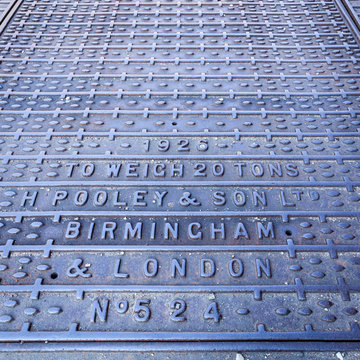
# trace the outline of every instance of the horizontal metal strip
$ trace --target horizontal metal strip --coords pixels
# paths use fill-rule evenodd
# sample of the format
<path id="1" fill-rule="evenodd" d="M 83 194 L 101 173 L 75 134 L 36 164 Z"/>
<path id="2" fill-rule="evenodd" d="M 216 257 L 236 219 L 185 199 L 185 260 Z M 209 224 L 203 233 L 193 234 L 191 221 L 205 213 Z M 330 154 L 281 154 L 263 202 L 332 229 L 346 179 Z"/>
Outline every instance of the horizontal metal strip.
<path id="1" fill-rule="evenodd" d="M 24 32 L 18 33 L 11 33 L 3 34 L 2 38 L 17 38 L 22 36 L 27 37 L 29 36 L 36 39 L 43 37 L 59 37 L 63 38 L 68 37 L 79 37 L 83 38 L 94 37 L 104 37 L 108 38 L 123 37 L 130 39 L 134 37 L 153 37 L 151 38 L 164 37 L 168 38 L 175 37 L 179 38 L 184 37 L 198 38 L 209 37 L 218 37 L 226 39 L 228 37 L 243 37 L 247 38 L 254 37 L 271 37 L 269 38 L 278 37 L 291 38 L 295 39 L 305 37 L 320 37 L 339 36 L 340 38 L 344 38 L 349 35 L 352 36 L 352 32 L 345 30 L 337 32 L 321 33 L 323 32 L 305 33 L 306 34 L 292 32 L 290 33 L 278 33 L 274 32 L 262 33 L 251 32 L 239 33 L 237 32 L 233 33 L 224 31 L 221 34 L 208 32 L 201 32 L 197 34 L 184 32 L 168 33 L 163 33 L 157 32 L 152 34 L 147 33 L 135 32 L 126 33 L 112 32 L 93 34 L 87 33 L 83 34 L 75 33 L 62 33 L 58 34 L 54 33 L 49 34 L 45 33 L 28 33 Z"/>
<path id="2" fill-rule="evenodd" d="M 6 164 L 11 160 L 35 160 L 39 163 L 45 160 L 96 160 L 144 160 L 148 159 L 159 160 L 161 159 L 166 160 L 235 160 L 297 160 L 303 161 L 308 164 L 310 160 L 332 160 L 341 163 L 346 160 L 360 160 L 360 155 L 343 155 L 338 153 L 333 155 L 312 155 L 307 153 L 302 155 L 293 155 L 259 154 L 249 155 L 245 154 L 229 155 L 165 155 L 151 154 L 147 155 L 129 154 L 113 154 L 109 153 L 101 154 L 80 154 L 76 152 L 71 155 L 59 154 L 61 155 L 52 155 L 42 152 L 36 155 L 13 155 L 12 153 L 0 155 L 0 159 Z"/>
<path id="3" fill-rule="evenodd" d="M 45 137 L 49 140 L 53 137 L 69 137 L 76 136 L 79 140 L 88 137 L 108 137 L 112 140 L 118 137 L 123 137 L 127 138 L 132 137 L 179 137 L 235 137 L 236 140 L 240 140 L 243 137 L 266 137 L 268 141 L 271 141 L 272 137 L 297 137 L 299 141 L 302 141 L 304 137 L 327 137 L 330 141 L 334 141 L 335 138 L 344 137 L 360 137 L 360 127 L 357 132 L 353 131 L 349 131 L 335 132 L 329 129 L 325 132 L 304 132 L 298 129 L 298 131 L 289 131 L 278 132 L 269 130 L 261 132 L 244 132 L 236 129 L 232 132 L 226 131 L 208 131 L 204 132 L 196 131 L 189 132 L 183 131 L 163 132 L 141 131 L 137 132 L 129 131 L 118 131 L 113 128 L 107 132 L 103 131 L 86 131 L 85 129 L 81 129 L 78 131 L 56 131 L 52 128 L 49 128 L 48 131 L 41 132 L 37 131 L 25 131 L 21 128 L 16 131 L 0 132 L 0 137 L 14 137 L 17 141 L 22 137 Z"/>
<path id="4" fill-rule="evenodd" d="M 28 56 L 21 58 L 4 57 L 0 55 L 0 61 L 16 62 L 20 62 L 23 64 L 34 62 L 44 62 L 50 64 L 58 62 L 63 63 L 70 63 L 77 64 L 83 62 L 93 62 L 101 64 L 108 63 L 122 63 L 126 64 L 133 63 L 145 63 L 154 64 L 158 62 L 161 63 L 173 63 L 176 65 L 182 63 L 198 63 L 202 64 L 211 63 L 224 63 L 229 66 L 232 63 L 245 63 L 253 65 L 257 63 L 273 63 L 279 65 L 286 63 L 300 63 L 304 65 L 308 63 L 325 63 L 330 66 L 333 63 L 348 63 L 356 64 L 360 62 L 360 58 L 351 57 L 349 58 L 340 58 L 342 59 L 326 57 L 319 59 L 306 58 L 290 59 L 275 57 L 271 59 L 255 58 L 231 58 L 227 57 L 219 59 L 217 58 L 196 58 L 198 59 L 182 58 L 176 57 L 171 59 L 150 57 L 149 59 L 135 58 L 125 57 L 127 58 L 107 58 L 103 57 L 99 58 L 92 58 L 76 57 L 72 59 L 57 59 L 53 57 L 48 59 L 40 58 L 32 58 Z"/>
<path id="5" fill-rule="evenodd" d="M 39 96 L 88 96 L 92 97 L 101 96 L 151 96 L 149 95 L 158 96 L 183 96 L 212 96 L 241 97 L 239 96 L 255 97 L 270 96 L 268 97 L 279 96 L 287 97 L 292 96 L 307 96 L 315 98 L 319 96 L 343 97 L 352 96 L 359 96 L 360 92 L 343 91 L 337 92 L 320 92 L 314 91 L 310 92 L 306 91 L 302 92 L 294 92 L 290 91 L 280 92 L 255 91 L 241 92 L 238 91 L 220 92 L 209 91 L 205 89 L 201 91 L 155 91 L 150 89 L 142 91 L 129 91 L 122 89 L 115 91 L 106 91 L 93 89 L 89 91 L 69 91 L 67 88 L 62 91 L 23 91 L 13 91 L 13 89 L 9 89 L 8 91 L 0 91 L 0 96 L 31 96 L 36 99 Z"/>
<path id="6" fill-rule="evenodd" d="M 223 292 L 234 293 L 246 292 L 251 293 L 255 292 L 292 293 L 304 293 L 308 292 L 315 293 L 339 293 L 360 292 L 360 285 L 347 285 L 343 278 L 338 278 L 338 284 L 318 284 L 316 285 L 304 284 L 300 278 L 295 278 L 294 284 L 280 285 L 187 285 L 118 285 L 113 285 L 109 284 L 103 285 L 75 285 L 71 284 L 67 285 L 48 285 L 42 284 L 43 278 L 36 278 L 34 285 L 6 285 L 4 284 L 0 286 L 0 293 L 8 292 L 25 293 L 31 293 L 31 299 L 37 299 L 40 292 L 52 292 L 56 293 L 71 292 L 75 292 L 78 298 L 83 298 L 84 292 L 134 292 L 138 293 L 151 292 L 157 292 L 164 293 L 173 292 L 178 293 L 182 292 L 191 293 Z"/>
<path id="7" fill-rule="evenodd" d="M 360 181 L 351 181 L 350 179 L 346 179 L 346 181 L 318 181 L 314 180 L 304 181 L 270 181 L 224 181 L 220 180 L 216 181 L 185 181 L 177 178 L 172 181 L 166 181 L 162 180 L 150 181 L 146 180 L 142 181 L 131 180 L 123 181 L 110 180 L 102 181 L 95 181 L 91 180 L 83 181 L 63 180 L 57 181 L 55 180 L 39 181 L 32 177 L 29 181 L 19 182 L 15 181 L 7 182 L 0 182 L 0 188 L 5 187 L 24 187 L 28 188 L 39 187 L 44 187 L 48 188 L 53 187 L 96 187 L 120 186 L 123 187 L 157 187 L 161 186 L 178 187 L 186 186 L 187 187 L 211 187 L 226 186 L 231 187 L 235 186 L 260 187 L 297 187 L 345 187 L 352 191 L 353 191 L 353 187 L 360 187 Z"/>
<path id="8" fill-rule="evenodd" d="M 5 245 L 0 246 L 0 251 L 2 254 L 2 258 L 8 258 L 12 252 L 42 252 L 44 258 L 49 258 L 52 252 L 113 252 L 118 251 L 143 252 L 180 252 L 184 251 L 189 252 L 235 252 L 288 252 L 290 258 L 295 258 L 297 252 L 324 252 L 329 253 L 331 258 L 337 258 L 337 253 L 354 252 L 360 252 L 360 245 L 355 245 L 335 244 L 332 240 L 328 239 L 324 245 L 302 245 L 294 244 L 293 239 L 287 239 L 287 245 L 278 245 L 274 244 L 268 245 L 213 245 L 209 246 L 205 245 L 194 246 L 190 245 L 148 245 L 143 246 L 139 245 L 56 245 L 53 239 L 48 239 L 45 245 L 15 245 L 15 240 L 7 240 Z"/>
<path id="9" fill-rule="evenodd" d="M 97 0 L 92 6 L 110 6 L 114 5 L 118 7 L 119 6 L 125 6 L 123 5 L 140 7 L 141 6 L 154 6 L 158 7 L 163 6 L 175 6 L 179 7 L 184 6 L 189 6 L 189 4 L 185 2 L 153 2 L 140 1 L 132 2 L 111 2 L 101 3 Z M 62 2 L 50 2 L 36 1 L 31 0 L 29 5 L 33 5 L 60 6 L 91 6 L 88 2 L 77 1 L 76 3 Z M 264 6 L 268 5 L 272 6 L 277 5 L 283 6 L 290 5 L 300 5 L 298 6 L 310 5 L 312 6 L 320 4 L 324 6 L 330 5 L 331 3 L 325 1 L 309 2 L 304 1 L 300 3 L 288 2 L 285 1 L 277 4 L 273 2 L 267 2 L 265 1 L 258 5 Z M 234 6 L 234 2 L 230 1 L 206 1 L 202 2 L 191 3 L 192 6 L 198 6 L 198 7 L 210 5 L 216 5 L 220 7 L 228 5 Z M 257 5 L 257 3 L 244 1 L 239 0 L 237 3 L 238 6 L 247 5 Z"/>
<path id="10" fill-rule="evenodd" d="M 196 212 L 186 211 L 104 211 L 30 211 L 7 212 L 0 212 L 0 218 L 15 218 L 15 222 L 21 222 L 21 219 L 25 217 L 53 217 L 55 222 L 60 221 L 61 217 L 109 217 L 113 218 L 120 217 L 127 217 L 131 216 L 136 217 L 166 217 L 164 218 L 173 217 L 213 217 L 217 218 L 219 215 L 219 211 L 198 211 Z M 269 216 L 280 217 L 284 222 L 288 222 L 289 218 L 300 217 L 315 217 L 320 219 L 320 221 L 325 222 L 327 217 L 333 217 L 344 218 L 353 217 L 360 218 L 360 211 L 332 211 L 321 210 L 317 211 L 256 211 L 258 212 L 250 211 L 245 212 L 237 211 L 225 211 L 221 212 L 221 218 L 234 217 L 238 218 L 243 217 L 265 217 Z"/>
<path id="11" fill-rule="evenodd" d="M 111 115 L 115 118 L 121 115 L 142 115 L 145 119 L 151 115 L 170 115 L 174 118 L 181 116 L 200 116 L 203 118 L 207 118 L 212 115 L 216 115 L 223 116 L 227 115 L 233 118 L 243 115 L 259 115 L 263 118 L 265 118 L 269 115 L 289 115 L 294 118 L 298 115 L 317 115 L 324 118 L 328 115 L 348 115 L 353 118 L 357 118 L 357 114 L 360 114 L 360 109 L 336 110 L 306 110 L 264 110 L 239 110 L 235 108 L 226 110 L 215 110 L 204 108 L 201 110 L 185 110 L 174 108 L 167 110 L 153 110 L 146 108 L 141 110 L 119 109 L 108 110 L 100 109 L 92 109 L 88 108 L 81 110 L 66 110 L 57 108 L 53 110 L 33 110 L 31 107 L 23 110 L 13 110 L 1 109 L 1 115 L 21 115 L 28 118 L 31 114 L 38 115 L 52 115 L 55 117 L 62 115 L 78 114 L 87 117 L 92 114 L 105 115 Z"/>
<path id="12" fill-rule="evenodd" d="M 222 27 L 247 25 L 245 26 L 259 25 L 259 22 L 247 21 L 242 21 L 230 22 L 226 21 L 218 22 L 205 21 L 195 22 L 183 22 L 179 21 L 169 22 L 141 22 L 137 21 L 129 22 L 117 22 L 113 21 L 109 22 L 95 22 L 89 21 L 88 23 L 84 22 L 73 22 L 69 23 L 65 22 L 49 22 L 45 21 L 33 22 L 28 22 L 24 20 L 19 21 L 12 21 L 12 25 L 18 25 L 22 26 L 26 25 L 46 27 L 47 26 L 64 26 L 68 27 L 73 26 L 85 26 L 89 27 L 98 26 L 107 26 L 111 27 L 119 25 L 120 26 L 149 26 L 153 27 L 164 26 L 173 26 L 177 27 L 182 26 L 199 26 L 200 28 L 204 26 L 218 26 Z M 313 27 L 318 25 L 321 26 L 333 26 L 346 25 L 344 21 L 336 21 L 318 22 L 314 21 L 304 22 L 270 22 L 266 20 L 262 24 L 266 27 L 271 26 L 285 26 L 291 28 L 295 26 L 309 26 Z"/>
<path id="13" fill-rule="evenodd" d="M 345 160 L 360 160 L 360 155 L 344 155 L 340 154 L 328 155 L 312 155 L 308 154 L 302 155 L 278 155 L 274 154 L 252 155 L 236 154 L 238 155 L 159 155 L 151 154 L 147 155 L 127 154 L 122 155 L 118 154 L 79 154 L 76 152 L 71 155 L 49 155 L 44 152 L 37 155 L 18 155 L 8 154 L 0 155 L 0 159 L 6 164 L 11 160 L 35 160 L 39 163 L 45 160 L 127 160 L 144 160 L 149 159 L 158 160 L 162 159 L 169 160 L 219 160 L 284 160 L 300 160 L 307 164 L 311 160 L 331 160 L 336 161 L 341 164 Z"/>
<path id="14" fill-rule="evenodd" d="M 159 16 L 164 15 L 175 15 L 179 16 L 186 15 L 195 15 L 199 16 L 208 15 L 217 15 L 221 17 L 229 15 L 233 16 L 234 15 L 282 15 L 288 16 L 289 15 L 304 15 L 308 16 L 311 15 L 338 14 L 338 10 L 313 11 L 309 12 L 309 11 L 300 12 L 283 10 L 284 11 L 245 11 L 247 10 L 239 11 L 233 11 L 229 12 L 223 11 L 201 11 L 203 10 L 195 11 L 187 11 L 179 10 L 178 12 L 170 11 L 154 11 L 151 15 Z M 82 15 L 88 15 L 88 14 L 96 16 L 99 15 L 132 15 L 136 16 L 143 15 L 149 15 L 149 11 L 122 11 L 118 9 L 115 11 L 101 11 L 97 10 L 91 11 L 60 11 L 44 10 L 46 11 L 32 10 L 23 11 L 21 10 L 17 11 L 17 14 L 24 15 L 30 15 L 34 14 L 39 15 L 43 14 L 47 16 L 58 15 L 62 15 L 66 14 L 67 16 Z"/>
<path id="15" fill-rule="evenodd" d="M 268 332 L 262 324 L 258 325 L 257 332 L 173 332 L 160 332 L 152 331 L 147 333 L 138 331 L 132 332 L 92 331 L 77 331 L 78 323 L 73 323 L 69 331 L 62 332 L 62 331 L 49 332 L 45 331 L 30 331 L 30 323 L 24 323 L 21 331 L 6 331 L 0 332 L 0 341 L 12 342 L 17 341 L 49 341 L 53 342 L 66 341 L 70 342 L 79 341 L 96 341 L 100 342 L 107 341 L 134 341 L 138 342 L 145 341 L 158 341 L 160 336 L 162 341 L 194 341 L 194 336 L 196 336 L 196 341 L 220 341 L 269 340 L 329 340 L 360 340 L 360 329 L 358 323 L 351 323 L 348 332 L 332 331 L 328 331 L 324 332 L 314 331 L 310 324 L 306 326 L 303 332 Z"/>
<path id="16" fill-rule="evenodd" d="M 40 354 L 37 358 L 43 360 L 48 357 L 48 352 L 58 352 L 63 351 L 65 345 L 68 352 L 72 351 L 76 352 L 83 351 L 91 356 L 95 352 L 118 352 L 122 354 L 140 354 L 144 359 L 144 354 L 156 352 L 160 354 L 166 352 L 166 353 L 175 352 L 187 354 L 190 346 L 193 351 L 206 354 L 208 359 L 217 359 L 208 356 L 209 348 L 213 352 L 221 351 L 226 352 L 262 351 L 267 353 L 271 351 L 279 352 L 280 351 L 304 351 L 306 355 L 312 355 L 313 351 L 333 352 L 329 356 L 334 352 L 345 352 L 350 355 L 360 350 L 360 342 L 356 341 L 326 341 L 322 340 L 304 341 L 300 340 L 274 341 L 201 341 L 191 341 L 194 339 L 189 339 L 186 341 L 166 341 L 162 342 L 157 340 L 144 342 L 130 341 L 123 342 L 119 341 L 98 341 L 88 342 L 82 341 L 63 342 L 65 341 L 51 342 L 46 341 L 38 342 L 8 342 L 5 347 L 0 347 L 0 353 L 18 352 L 25 348 L 30 352 L 43 352 L 43 358 Z"/>
<path id="17" fill-rule="evenodd" d="M 300 51 L 303 49 L 316 49 L 324 51 L 328 49 L 358 49 L 358 45 L 345 44 L 337 45 L 330 45 L 322 43 L 315 45 L 304 45 L 300 44 L 296 45 L 258 45 L 250 43 L 247 45 L 234 45 L 230 44 L 224 45 L 206 45 L 202 44 L 192 45 L 165 45 L 161 44 L 145 45 L 137 45 L 131 44 L 123 46 L 121 45 L 82 45 L 82 44 L 73 46 L 63 45 L 61 43 L 50 46 L 38 45 L 34 44 L 22 45 L 9 41 L 6 45 L 0 45 L 0 48 L 7 50 L 16 49 L 25 49 L 29 50 L 40 49 L 44 49 L 56 51 L 63 50 L 76 50 L 80 51 L 88 49 L 115 50 L 122 50 L 131 51 L 136 49 L 149 50 L 153 51 L 165 49 L 178 51 L 185 50 L 196 50 L 203 52 L 206 50 L 218 49 L 227 52 L 230 50 L 247 49 L 253 50 L 254 49 L 263 49 L 276 50 L 287 49 Z"/>
<path id="18" fill-rule="evenodd" d="M 230 72 L 226 74 L 219 75 L 211 74 L 193 74 L 193 75 L 181 73 L 169 74 L 159 74 L 153 73 L 137 74 L 124 72 L 111 74 L 97 72 L 90 74 L 69 73 L 65 74 L 55 74 L 47 73 L 37 74 L 18 72 L 13 74 L 5 73 L 7 74 L 0 73 L 0 78 L 10 78 L 16 80 L 23 78 L 39 78 L 43 81 L 53 78 L 64 78 L 68 80 L 73 80 L 79 78 L 99 79 L 104 78 L 119 78 L 125 80 L 128 78 L 157 79 L 198 79 L 202 80 L 213 79 L 246 79 L 257 80 L 262 78 L 267 79 L 281 79 L 283 82 L 287 79 L 305 79 L 309 81 L 316 79 L 333 79 L 337 81 L 339 79 L 356 79 L 360 78 L 360 74 L 343 74 L 333 73 L 330 75 L 314 75 L 309 73 L 301 75 L 291 74 L 285 74 L 283 73 L 279 75 L 269 74 L 259 74 L 259 73 L 244 75 Z M 9 90 L 3 93 L 12 92 Z"/>

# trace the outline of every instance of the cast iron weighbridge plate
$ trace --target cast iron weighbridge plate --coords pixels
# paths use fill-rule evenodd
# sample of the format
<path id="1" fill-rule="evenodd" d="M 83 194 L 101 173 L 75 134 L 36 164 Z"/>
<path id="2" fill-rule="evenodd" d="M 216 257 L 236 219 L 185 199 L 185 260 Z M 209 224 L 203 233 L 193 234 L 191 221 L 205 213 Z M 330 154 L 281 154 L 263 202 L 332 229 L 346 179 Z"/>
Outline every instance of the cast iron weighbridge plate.
<path id="1" fill-rule="evenodd" d="M 0 343 L 61 342 L 65 348 L 73 342 L 104 343 L 191 341 L 209 342 L 276 341 L 360 341 L 360 245 L 359 241 L 360 133 L 360 52 L 357 26 L 340 1 L 190 1 L 113 1 L 25 0 L 16 2 L 1 27 L 0 54 Z"/>

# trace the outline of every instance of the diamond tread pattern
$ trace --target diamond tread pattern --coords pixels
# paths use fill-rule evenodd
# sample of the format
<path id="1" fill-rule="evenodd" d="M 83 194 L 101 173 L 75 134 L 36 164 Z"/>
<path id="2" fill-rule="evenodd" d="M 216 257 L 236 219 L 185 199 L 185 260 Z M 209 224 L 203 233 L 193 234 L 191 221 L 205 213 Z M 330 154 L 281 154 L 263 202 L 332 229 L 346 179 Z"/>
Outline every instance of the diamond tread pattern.
<path id="1" fill-rule="evenodd" d="M 0 252 L 0 341 L 13 342 L 132 341 L 359 340 L 360 265 L 359 224 L 360 52 L 358 40 L 336 1 L 88 1 L 23 0 L 0 38 Z"/>

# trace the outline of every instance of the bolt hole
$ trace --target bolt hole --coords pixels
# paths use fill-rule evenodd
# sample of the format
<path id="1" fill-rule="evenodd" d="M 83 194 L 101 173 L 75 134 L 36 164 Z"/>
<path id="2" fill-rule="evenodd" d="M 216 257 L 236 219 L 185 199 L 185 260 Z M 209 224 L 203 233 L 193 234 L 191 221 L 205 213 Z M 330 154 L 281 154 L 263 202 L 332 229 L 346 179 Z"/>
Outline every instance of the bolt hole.
<path id="1" fill-rule="evenodd" d="M 177 125 L 177 122 L 172 122 L 172 125 L 175 126 Z"/>
<path id="2" fill-rule="evenodd" d="M 292 235 L 292 231 L 290 230 L 286 230 L 285 233 L 286 235 L 291 236 Z"/>
<path id="3" fill-rule="evenodd" d="M 50 275 L 51 279 L 57 279 L 58 275 L 55 271 L 54 273 L 53 273 Z"/>

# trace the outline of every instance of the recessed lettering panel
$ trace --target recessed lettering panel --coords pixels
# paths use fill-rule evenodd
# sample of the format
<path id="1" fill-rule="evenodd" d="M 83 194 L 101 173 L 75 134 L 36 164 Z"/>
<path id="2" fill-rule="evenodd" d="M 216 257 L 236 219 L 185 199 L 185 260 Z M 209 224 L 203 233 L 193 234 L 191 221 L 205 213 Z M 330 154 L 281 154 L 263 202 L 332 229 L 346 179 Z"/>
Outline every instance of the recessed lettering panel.
<path id="1" fill-rule="evenodd" d="M 291 243 L 299 245 L 319 245 L 326 246 L 329 242 L 338 245 L 357 245 L 355 240 L 359 233 L 357 217 L 341 214 L 335 217 L 329 213 L 325 216 L 314 213 L 310 216 L 306 213 L 297 214 L 293 212 L 284 217 L 282 213 L 273 213 L 264 217 L 264 212 L 260 213 L 255 217 L 253 213 L 243 213 L 212 220 L 211 216 L 198 218 L 198 214 L 181 217 L 177 214 L 166 214 L 166 217 L 155 217 L 153 213 L 147 216 L 121 215 L 115 212 L 99 213 L 96 217 L 86 214 L 74 214 L 70 216 L 65 213 L 51 212 L 47 215 L 32 212 L 30 217 L 23 213 L 10 213 L 1 220 L 0 226 L 4 236 L 0 241 L 3 246 L 23 245 L 36 245 L 43 246 L 47 244 L 72 245 L 86 244 L 91 245 L 200 245 L 287 245 Z"/>
<path id="2" fill-rule="evenodd" d="M 279 286 L 299 284 L 312 285 L 337 285 L 341 277 L 345 283 L 356 287 L 358 274 L 356 252 L 359 246 L 349 246 L 339 249 L 319 246 L 313 249 L 308 246 L 280 246 L 271 250 L 271 246 L 229 246 L 225 248 L 220 246 L 209 247 L 201 246 L 191 246 L 187 252 L 184 246 L 148 246 L 145 250 L 132 246 L 125 247 L 115 246 L 104 249 L 99 246 L 59 246 L 53 245 L 42 250 L 35 246 L 29 247 L 33 251 L 30 255 L 23 252 L 23 246 L 9 248 L 11 253 L 3 253 L 1 261 L 1 277 L 3 285 L 31 285 L 40 278 L 42 285 L 79 285 L 83 286 L 104 284 L 129 286 L 137 289 L 141 286 L 157 286 L 160 292 L 165 286 L 179 286 L 179 289 L 187 286 L 208 285 L 216 290 L 216 285 L 222 290 L 245 285 L 258 287 L 270 285 Z"/>
<path id="3" fill-rule="evenodd" d="M 104 332 L 110 339 L 123 341 L 130 340 L 156 340 L 161 333 L 165 340 L 178 340 L 187 341 L 192 338 L 192 333 L 197 332 L 200 340 L 219 340 L 219 338 L 230 340 L 254 340 L 262 338 L 273 340 L 281 338 L 294 339 L 298 336 L 307 339 L 324 339 L 325 334 L 329 333 L 341 340 L 346 340 L 358 331 L 355 321 L 359 315 L 351 315 L 356 307 L 357 297 L 349 302 L 344 302 L 339 295 L 333 294 L 328 296 L 328 301 L 323 301 L 321 293 L 310 293 L 303 302 L 299 302 L 296 292 L 281 291 L 264 293 L 262 301 L 254 301 L 254 293 L 240 289 L 235 293 L 226 292 L 222 293 L 181 291 L 175 292 L 170 289 L 165 293 L 154 292 L 147 289 L 140 295 L 122 289 L 114 289 L 110 292 L 105 291 L 99 296 L 95 289 L 87 292 L 81 299 L 72 292 L 66 292 L 48 289 L 37 301 L 43 312 L 41 316 L 28 297 L 21 294 L 14 298 L 12 293 L 0 297 L 6 305 L 6 315 L 1 316 L 0 335 L 10 341 L 19 340 L 22 335 L 24 340 L 49 341 L 56 339 L 66 341 L 101 341 Z M 24 314 L 32 319 L 31 326 L 18 320 Z M 267 313 L 266 323 L 258 318 L 257 313 Z M 315 326 L 310 326 L 308 322 L 313 322 Z"/>

